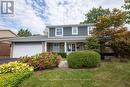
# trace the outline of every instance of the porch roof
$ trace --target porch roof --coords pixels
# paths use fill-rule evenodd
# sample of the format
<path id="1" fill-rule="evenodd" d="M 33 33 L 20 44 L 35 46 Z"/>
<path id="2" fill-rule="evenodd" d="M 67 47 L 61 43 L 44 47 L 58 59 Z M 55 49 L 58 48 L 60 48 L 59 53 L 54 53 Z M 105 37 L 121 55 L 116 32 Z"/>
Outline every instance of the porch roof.
<path id="1" fill-rule="evenodd" d="M 75 42 L 79 41 L 80 42 L 84 42 L 86 38 L 86 36 L 82 36 L 78 37 L 80 36 L 75 37 L 77 36 L 73 37 L 75 36 L 65 37 L 55 37 L 49 38 L 46 36 L 32 36 L 28 37 L 21 37 L 11 38 L 10 41 L 13 42 L 45 42 L 43 41 L 50 42 L 66 42 L 64 41 L 69 42 Z"/>

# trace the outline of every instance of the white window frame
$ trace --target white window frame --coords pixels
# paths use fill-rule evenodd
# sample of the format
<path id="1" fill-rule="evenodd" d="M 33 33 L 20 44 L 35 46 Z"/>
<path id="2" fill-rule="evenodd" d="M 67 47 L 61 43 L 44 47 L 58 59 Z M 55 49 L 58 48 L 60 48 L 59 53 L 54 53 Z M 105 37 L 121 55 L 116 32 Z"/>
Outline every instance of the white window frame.
<path id="1" fill-rule="evenodd" d="M 72 27 L 72 35 L 78 35 L 78 27 Z M 73 29 L 76 29 L 76 32 L 74 32 L 75 30 Z"/>
<path id="2" fill-rule="evenodd" d="M 90 31 L 91 31 L 96 27 L 92 26 L 88 26 L 88 35 L 91 35 Z"/>
<path id="3" fill-rule="evenodd" d="M 63 36 L 63 27 L 58 27 L 56 28 L 55 29 L 55 36 Z M 58 29 L 62 29 L 62 34 L 61 35 L 57 35 L 57 31 Z"/>

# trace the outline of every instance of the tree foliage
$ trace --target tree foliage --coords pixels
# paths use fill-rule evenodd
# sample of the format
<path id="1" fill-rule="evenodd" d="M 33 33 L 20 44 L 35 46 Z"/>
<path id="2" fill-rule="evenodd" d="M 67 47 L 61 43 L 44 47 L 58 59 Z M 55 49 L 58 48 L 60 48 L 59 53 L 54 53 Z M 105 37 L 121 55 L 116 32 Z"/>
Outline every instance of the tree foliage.
<path id="1" fill-rule="evenodd" d="M 25 37 L 32 36 L 32 33 L 27 29 L 20 29 L 17 35 L 21 37 Z"/>
<path id="2" fill-rule="evenodd" d="M 94 8 L 87 13 L 85 15 L 85 19 L 82 23 L 81 21 L 81 24 L 90 23 L 96 23 L 98 18 L 102 16 L 104 16 L 110 14 L 110 10 L 108 9 L 104 9 L 100 6 L 99 8 Z"/>
<path id="3" fill-rule="evenodd" d="M 130 23 L 130 0 L 124 0 L 125 3 L 123 7 L 125 10 L 127 14 L 127 18 L 126 23 Z"/>
<path id="4" fill-rule="evenodd" d="M 99 49 L 100 45 L 98 42 L 99 41 L 95 38 L 97 37 L 90 37 L 86 39 L 86 45 L 85 46 L 87 50 L 95 50 Z"/>
<path id="5" fill-rule="evenodd" d="M 93 34 L 96 35 L 97 39 L 98 38 L 101 45 L 102 46 L 109 45 L 114 51 L 114 52 L 118 54 L 118 56 L 119 56 L 123 57 L 127 55 L 127 52 L 130 52 L 130 32 L 126 29 L 128 28 L 124 27 L 125 22 L 126 18 L 126 13 L 121 11 L 122 10 L 114 9 L 113 10 L 110 14 L 110 15 L 100 17 L 97 22 L 95 26 L 97 27 L 95 28 L 94 29 Z"/>

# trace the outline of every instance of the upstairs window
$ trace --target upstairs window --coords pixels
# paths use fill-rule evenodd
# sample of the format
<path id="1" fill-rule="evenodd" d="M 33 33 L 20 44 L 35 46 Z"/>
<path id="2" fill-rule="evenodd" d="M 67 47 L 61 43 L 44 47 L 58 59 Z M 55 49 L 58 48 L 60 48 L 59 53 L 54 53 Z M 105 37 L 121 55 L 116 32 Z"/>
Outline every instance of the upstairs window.
<path id="1" fill-rule="evenodd" d="M 56 28 L 55 35 L 58 36 L 63 36 L 63 28 Z"/>
<path id="2" fill-rule="evenodd" d="M 72 27 L 72 35 L 77 35 L 78 33 L 78 27 Z"/>
<path id="3" fill-rule="evenodd" d="M 91 35 L 93 30 L 95 27 L 93 26 L 89 26 L 88 29 L 88 35 Z"/>

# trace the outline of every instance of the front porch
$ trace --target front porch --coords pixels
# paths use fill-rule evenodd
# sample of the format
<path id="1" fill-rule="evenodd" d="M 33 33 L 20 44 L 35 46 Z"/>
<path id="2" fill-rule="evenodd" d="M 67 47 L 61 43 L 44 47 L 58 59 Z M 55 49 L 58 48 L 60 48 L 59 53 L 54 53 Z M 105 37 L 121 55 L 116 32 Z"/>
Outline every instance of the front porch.
<path id="1" fill-rule="evenodd" d="M 46 42 L 45 46 L 46 44 L 45 48 L 46 46 L 46 51 L 49 52 L 62 52 L 69 53 L 75 51 L 79 51 L 84 50 L 85 46 L 86 45 L 82 42 Z"/>

